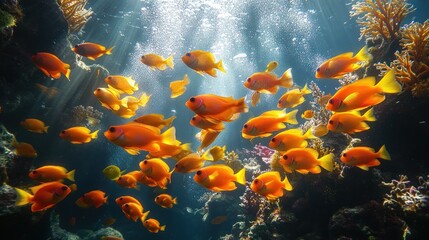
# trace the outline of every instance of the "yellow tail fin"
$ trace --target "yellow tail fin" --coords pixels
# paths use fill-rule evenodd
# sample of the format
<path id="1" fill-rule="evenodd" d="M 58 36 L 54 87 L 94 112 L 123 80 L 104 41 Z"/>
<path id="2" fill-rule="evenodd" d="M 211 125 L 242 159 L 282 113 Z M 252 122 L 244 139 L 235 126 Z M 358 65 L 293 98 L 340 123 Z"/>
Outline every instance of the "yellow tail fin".
<path id="1" fill-rule="evenodd" d="M 67 175 L 67 179 L 69 179 L 71 181 L 75 181 L 75 177 L 74 179 L 75 175 L 75 170 L 72 170 L 68 172 Z"/>
<path id="2" fill-rule="evenodd" d="M 27 204 L 31 202 L 33 197 L 33 195 L 21 189 L 17 188 L 15 188 L 17 196 L 17 198 L 15 204 L 17 206 L 22 206 Z"/>
<path id="3" fill-rule="evenodd" d="M 294 110 L 286 114 L 287 121 L 286 122 L 290 124 L 298 124 L 298 122 L 296 118 L 296 117 L 298 110 Z"/>
<path id="4" fill-rule="evenodd" d="M 173 116 L 167 119 L 165 119 L 165 126 L 171 126 L 172 123 L 176 117 L 177 116 Z"/>
<path id="5" fill-rule="evenodd" d="M 365 46 L 353 57 L 359 61 L 368 61 L 368 62 L 372 60 L 373 56 L 368 52 L 368 50 L 367 46 Z"/>
<path id="6" fill-rule="evenodd" d="M 166 225 L 162 225 L 161 227 L 160 225 L 160 231 L 165 231 L 166 227 Z"/>
<path id="7" fill-rule="evenodd" d="M 224 68 L 222 60 L 221 60 L 216 64 L 216 68 L 225 73 L 226 73 L 225 69 Z"/>
<path id="8" fill-rule="evenodd" d="M 402 88 L 402 87 L 396 80 L 395 75 L 395 71 L 392 69 L 388 71 L 384 76 L 375 86 L 381 88 L 381 91 L 384 93 L 397 93 L 401 92 Z"/>
<path id="9" fill-rule="evenodd" d="M 144 224 L 144 222 L 149 214 L 151 212 L 149 211 L 146 212 L 145 211 L 140 219 L 143 224 Z"/>
<path id="10" fill-rule="evenodd" d="M 309 128 L 305 134 L 303 136 L 304 139 L 312 139 L 317 138 L 317 137 L 313 135 L 313 127 Z"/>
<path id="11" fill-rule="evenodd" d="M 174 64 L 173 55 L 170 55 L 165 61 L 166 65 L 172 69 L 174 69 Z"/>
<path id="12" fill-rule="evenodd" d="M 376 121 L 376 119 L 374 115 L 373 114 L 373 108 L 370 108 L 363 116 L 365 121 Z"/>
<path id="13" fill-rule="evenodd" d="M 320 166 L 326 170 L 331 172 L 332 170 L 333 172 L 334 164 L 334 154 L 332 153 L 330 153 L 324 156 L 319 159 L 320 163 Z"/>
<path id="14" fill-rule="evenodd" d="M 138 105 L 144 107 L 145 107 L 148 102 L 150 99 L 151 95 L 147 95 L 146 93 L 143 93 L 139 100 Z"/>
<path id="15" fill-rule="evenodd" d="M 378 152 L 380 155 L 379 159 L 380 158 L 386 160 L 391 160 L 390 154 L 388 152 L 384 144 L 379 150 Z"/>
<path id="16" fill-rule="evenodd" d="M 235 174 L 236 178 L 236 182 L 241 184 L 244 185 L 246 184 L 245 172 L 245 168 L 242 169 L 238 172 Z"/>
<path id="17" fill-rule="evenodd" d="M 110 48 L 105 51 L 105 54 L 110 55 L 112 50 L 114 47 L 114 46 Z"/>
<path id="18" fill-rule="evenodd" d="M 311 93 L 312 92 L 309 88 L 308 90 L 307 84 L 308 83 L 306 83 L 303 88 L 300 92 L 302 93 L 300 94 L 306 95 Z"/>
<path id="19" fill-rule="evenodd" d="M 294 82 L 293 83 L 292 69 L 290 68 L 285 71 L 280 79 L 280 85 L 286 88 L 289 88 L 293 86 Z"/>
<path id="20" fill-rule="evenodd" d="M 175 127 L 172 127 L 168 129 L 163 133 L 161 134 L 162 140 L 163 143 L 168 144 L 177 145 L 176 140 L 175 131 Z"/>
<path id="21" fill-rule="evenodd" d="M 283 186 L 283 188 L 287 190 L 288 191 L 292 191 L 293 189 L 293 188 L 288 179 L 286 175 L 283 181 L 282 180 Z"/>
<path id="22" fill-rule="evenodd" d="M 96 139 L 98 136 L 97 135 L 99 131 L 100 130 L 96 130 L 96 131 L 90 134 L 91 135 L 91 139 Z"/>
<path id="23" fill-rule="evenodd" d="M 48 130 L 49 126 L 45 126 L 43 130 L 45 133 L 48 133 Z"/>

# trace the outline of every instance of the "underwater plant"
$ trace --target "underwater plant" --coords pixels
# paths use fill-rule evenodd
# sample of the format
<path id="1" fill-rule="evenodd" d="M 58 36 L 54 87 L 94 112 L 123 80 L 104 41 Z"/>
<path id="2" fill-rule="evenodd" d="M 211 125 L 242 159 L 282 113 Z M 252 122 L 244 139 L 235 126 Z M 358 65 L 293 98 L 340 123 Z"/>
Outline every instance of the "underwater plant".
<path id="1" fill-rule="evenodd" d="M 81 31 L 85 25 L 91 18 L 93 12 L 91 8 L 85 9 L 86 3 L 87 5 L 88 0 L 56 0 L 69 26 L 69 33 L 77 33 Z"/>
<path id="2" fill-rule="evenodd" d="M 1 9 L 0 10 L 0 29 L 2 29 L 12 27 L 16 25 L 16 19 L 9 13 Z"/>

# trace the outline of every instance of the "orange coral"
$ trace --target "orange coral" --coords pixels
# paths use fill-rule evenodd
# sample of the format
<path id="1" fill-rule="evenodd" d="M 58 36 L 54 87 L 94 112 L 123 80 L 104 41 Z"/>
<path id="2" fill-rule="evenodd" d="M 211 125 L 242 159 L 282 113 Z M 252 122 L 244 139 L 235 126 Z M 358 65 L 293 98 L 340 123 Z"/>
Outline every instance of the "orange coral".
<path id="1" fill-rule="evenodd" d="M 62 11 L 64 16 L 68 23 L 69 27 L 69 32 L 71 33 L 80 31 L 91 17 L 93 13 L 94 12 L 90 9 L 92 8 L 86 9 L 85 10 L 86 3 L 87 5 L 88 0 L 57 0 L 58 3 Z"/>
<path id="2" fill-rule="evenodd" d="M 364 37 L 368 40 L 376 41 L 378 40 L 382 40 L 381 46 L 393 42 L 399 35 L 399 31 L 402 20 L 410 13 L 415 10 L 412 5 L 407 3 L 406 0 L 365 0 L 355 3 L 352 7 L 352 11 L 350 11 L 350 16 L 353 17 L 358 16 L 357 23 L 361 26 L 360 31 L 361 34 L 360 39 Z"/>

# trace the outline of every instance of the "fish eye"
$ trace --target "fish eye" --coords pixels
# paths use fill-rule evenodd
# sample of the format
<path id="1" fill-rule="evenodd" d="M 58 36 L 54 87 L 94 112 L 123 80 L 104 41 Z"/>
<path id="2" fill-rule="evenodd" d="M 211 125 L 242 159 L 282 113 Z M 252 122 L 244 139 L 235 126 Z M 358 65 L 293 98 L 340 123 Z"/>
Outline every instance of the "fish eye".
<path id="1" fill-rule="evenodd" d="M 97 88 L 96 91 L 101 91 L 101 89 L 99 88 Z"/>
<path id="2" fill-rule="evenodd" d="M 246 123 L 243 127 L 243 128 L 247 128 L 248 126 Z"/>
<path id="3" fill-rule="evenodd" d="M 195 102 L 196 99 L 193 97 L 191 97 L 190 100 L 190 102 Z"/>
<path id="4" fill-rule="evenodd" d="M 347 154 L 345 153 L 344 152 L 343 157 L 347 157 Z"/>
<path id="5" fill-rule="evenodd" d="M 272 138 L 271 141 L 274 142 L 277 140 L 274 138 Z"/>
<path id="6" fill-rule="evenodd" d="M 316 68 L 318 69 L 315 71 L 319 72 L 320 70 L 320 68 Z"/>
<path id="7" fill-rule="evenodd" d="M 155 200 L 159 199 L 159 197 L 158 195 L 155 199 L 157 199 Z"/>
<path id="8" fill-rule="evenodd" d="M 34 174 L 37 174 L 37 171 L 35 170 L 31 172 Z"/>
<path id="9" fill-rule="evenodd" d="M 250 82 L 251 80 L 251 78 L 249 78 L 248 77 L 247 82 Z"/>
<path id="10" fill-rule="evenodd" d="M 329 124 L 333 125 L 331 124 L 334 124 L 334 122 L 335 121 L 331 120 L 330 119 Z"/>
<path id="11" fill-rule="evenodd" d="M 112 79 L 111 75 L 110 77 L 109 75 L 108 79 Z"/>
<path id="12" fill-rule="evenodd" d="M 332 100 L 331 98 L 329 101 L 330 104 L 333 104 L 334 102 L 333 98 Z"/>
<path id="13" fill-rule="evenodd" d="M 283 159 L 287 160 L 289 158 L 287 157 L 289 156 L 285 155 L 284 154 Z"/>
<path id="14" fill-rule="evenodd" d="M 66 186 L 64 186 L 60 188 L 64 191 L 67 190 L 68 187 Z"/>
<path id="15" fill-rule="evenodd" d="M 115 132 L 115 127 L 110 127 L 109 130 L 109 132 Z"/>
<path id="16" fill-rule="evenodd" d="M 143 163 L 146 165 L 147 164 L 147 160 L 146 159 Z"/>
<path id="17" fill-rule="evenodd" d="M 123 205 L 126 207 L 127 209 L 129 207 L 128 203 Z"/>
<path id="18" fill-rule="evenodd" d="M 142 55 L 141 58 L 145 58 L 145 55 Z"/>
<path id="19" fill-rule="evenodd" d="M 191 53 L 186 53 L 186 56 L 190 57 L 191 55 Z"/>
<path id="20" fill-rule="evenodd" d="M 194 121 L 197 119 L 194 117 L 193 116 L 191 120 Z"/>
<path id="21" fill-rule="evenodd" d="M 121 180 L 122 178 L 123 177 L 119 177 L 118 180 Z"/>
<path id="22" fill-rule="evenodd" d="M 121 197 L 118 199 L 121 201 L 124 199 Z"/>
<path id="23" fill-rule="evenodd" d="M 255 179 L 254 182 L 256 184 L 258 184 L 259 180 L 257 179 Z"/>
<path id="24" fill-rule="evenodd" d="M 196 173 L 197 175 L 201 175 L 202 173 L 201 169 L 200 171 L 199 169 Z"/>
<path id="25" fill-rule="evenodd" d="M 65 134 L 67 132 L 64 130 L 60 133 Z"/>

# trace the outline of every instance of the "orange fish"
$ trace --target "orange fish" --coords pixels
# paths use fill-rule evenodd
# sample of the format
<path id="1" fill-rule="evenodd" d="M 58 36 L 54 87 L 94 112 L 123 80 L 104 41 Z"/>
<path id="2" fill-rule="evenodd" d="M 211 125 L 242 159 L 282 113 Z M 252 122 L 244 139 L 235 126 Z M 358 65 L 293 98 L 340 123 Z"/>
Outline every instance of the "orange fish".
<path id="1" fill-rule="evenodd" d="M 106 218 L 103 223 L 104 225 L 109 226 L 113 225 L 116 221 L 117 220 L 113 217 L 108 217 L 110 218 Z"/>
<path id="2" fill-rule="evenodd" d="M 333 114 L 330 118 L 327 126 L 330 131 L 338 132 L 342 132 L 346 133 L 351 134 L 367 130 L 370 128 L 365 121 L 377 121 L 373 114 L 373 108 L 370 108 L 365 114 L 361 116 L 359 112 L 352 111 L 346 112 L 340 112 Z"/>
<path id="3" fill-rule="evenodd" d="M 77 186 L 74 182 L 73 184 L 69 185 L 69 187 L 71 190 L 73 192 L 77 191 Z"/>
<path id="4" fill-rule="evenodd" d="M 185 74 L 183 80 L 177 80 L 170 83 L 171 97 L 172 98 L 176 98 L 180 96 L 185 93 L 186 89 L 186 87 L 190 82 L 187 74 Z"/>
<path id="5" fill-rule="evenodd" d="M 41 182 L 61 181 L 65 178 L 69 179 L 70 181 L 74 181 L 75 170 L 68 171 L 67 169 L 61 166 L 47 165 L 42 167 L 41 167 L 29 172 L 29 177 L 34 180 Z"/>
<path id="6" fill-rule="evenodd" d="M 281 180 L 279 172 L 275 171 L 267 172 L 261 174 L 255 178 L 252 182 L 250 187 L 252 191 L 261 195 L 267 198 L 268 200 L 273 201 L 278 198 L 283 196 L 283 190 L 281 189 L 285 189 L 288 191 L 292 191 L 293 188 L 286 176 L 282 182 Z"/>
<path id="7" fill-rule="evenodd" d="M 199 133 L 196 134 L 196 138 L 201 141 L 201 145 L 198 147 L 198 151 L 203 149 L 205 148 L 214 142 L 221 131 L 217 131 L 207 130 L 202 129 Z"/>
<path id="8" fill-rule="evenodd" d="M 160 70 L 164 70 L 168 67 L 167 66 L 172 69 L 174 69 L 174 66 L 173 55 L 171 55 L 166 59 L 163 58 L 163 57 L 156 54 L 150 53 L 152 54 L 147 54 L 142 56 L 141 58 L 141 62 L 146 65 L 150 67 L 151 70 L 155 70 L 156 68 Z"/>
<path id="9" fill-rule="evenodd" d="M 302 113 L 301 118 L 308 120 L 309 120 L 314 117 L 314 113 L 315 114 L 313 110 L 306 110 Z"/>
<path id="10" fill-rule="evenodd" d="M 280 108 L 292 108 L 297 106 L 301 104 L 306 100 L 303 96 L 312 93 L 310 92 L 312 91 L 307 88 L 307 84 L 306 83 L 302 90 L 296 89 L 294 89 L 287 92 L 281 96 L 278 102 L 277 107 Z"/>
<path id="11" fill-rule="evenodd" d="M 240 184 L 245 185 L 246 181 L 245 176 L 245 168 L 242 169 L 235 174 L 231 168 L 225 165 L 219 165 L 213 165 L 202 168 L 195 173 L 194 177 L 194 181 L 203 186 L 211 190 L 216 192 L 223 191 L 231 191 L 237 188 L 234 182 L 236 182 Z"/>
<path id="12" fill-rule="evenodd" d="M 121 207 L 123 204 L 130 203 L 134 203 L 140 205 L 142 204 L 138 201 L 138 200 L 131 196 L 123 196 L 116 198 L 115 201 L 117 204 L 117 205 Z"/>
<path id="13" fill-rule="evenodd" d="M 310 148 L 294 148 L 287 151 L 281 158 L 279 162 L 283 167 L 286 172 L 290 173 L 294 170 L 302 174 L 306 174 L 309 172 L 316 174 L 321 172 L 320 166 L 328 171 L 333 171 L 333 162 L 334 154 L 330 153 L 320 158 L 318 158 L 319 153 L 315 150 Z"/>
<path id="14" fill-rule="evenodd" d="M 147 159 L 140 162 L 139 166 L 142 172 L 148 177 L 152 179 L 156 182 L 159 187 L 165 189 L 168 182 L 171 182 L 171 176 L 172 172 L 169 167 L 162 159 L 158 158 L 150 158 L 152 159 Z"/>
<path id="15" fill-rule="evenodd" d="M 56 79 L 60 78 L 62 73 L 69 81 L 70 69 L 70 65 L 63 62 L 57 57 L 55 55 L 48 53 L 44 52 L 41 52 L 37 53 L 32 56 L 32 60 L 36 65 L 45 75 L 54 79 Z"/>
<path id="16" fill-rule="evenodd" d="M 69 187 L 59 182 L 47 182 L 49 183 L 44 183 L 37 186 L 31 187 L 30 189 L 34 195 L 31 194 L 19 188 L 15 188 L 17 195 L 16 206 L 20 206 L 25 205 L 31 203 L 31 212 L 43 211 L 47 209 L 51 208 L 64 199 L 71 191 Z"/>
<path id="17" fill-rule="evenodd" d="M 224 97 L 212 94 L 204 94 L 192 97 L 186 102 L 186 106 L 191 110 L 197 114 L 203 117 L 211 120 L 212 119 L 219 121 L 232 121 L 238 118 L 239 113 L 248 111 L 248 108 L 243 97 L 237 100 L 230 97 Z"/>
<path id="18" fill-rule="evenodd" d="M 126 173 L 128 174 L 121 175 L 116 181 L 116 183 L 122 187 L 126 188 L 130 188 L 139 189 L 139 188 L 137 185 L 137 180 L 133 174 Z"/>
<path id="19" fill-rule="evenodd" d="M 134 122 L 136 122 L 148 125 L 162 129 L 162 128 L 171 126 L 171 125 L 173 121 L 176 117 L 175 116 L 169 117 L 171 118 L 164 119 L 164 115 L 160 114 L 145 114 L 147 115 L 143 115 L 135 119 Z"/>
<path id="20" fill-rule="evenodd" d="M 132 94 L 139 89 L 137 84 L 135 80 L 134 81 L 131 77 L 127 77 L 118 75 L 110 75 L 105 78 L 105 82 L 107 83 L 110 88 L 113 88 L 120 92 L 126 93 L 128 94 Z"/>
<path id="21" fill-rule="evenodd" d="M 58 88 L 54 87 L 47 87 L 41 84 L 36 83 L 36 87 L 44 94 L 48 96 L 49 99 L 53 98 L 58 95 L 59 91 Z"/>
<path id="22" fill-rule="evenodd" d="M 177 145 L 175 134 L 175 129 L 173 126 L 161 134 L 161 130 L 155 127 L 143 124 L 135 123 L 130 123 L 122 125 L 112 126 L 103 134 L 107 139 L 116 145 L 121 147 L 131 155 L 138 155 L 140 150 L 157 152 L 161 150 L 161 143 L 168 145 Z"/>
<path id="23" fill-rule="evenodd" d="M 225 157 L 226 146 L 224 145 L 223 147 L 217 146 L 215 146 L 205 152 L 204 151 L 203 158 L 204 158 L 208 160 L 215 161 L 213 162 L 218 161 L 224 159 Z"/>
<path id="24" fill-rule="evenodd" d="M 100 207 L 107 202 L 108 197 L 106 195 L 105 197 L 105 192 L 98 190 L 94 190 L 84 194 L 75 202 L 76 204 L 77 205 L 82 208 L 88 208 L 93 207 L 98 208 Z"/>
<path id="25" fill-rule="evenodd" d="M 200 155 L 196 153 L 192 153 L 180 159 L 176 164 L 174 170 L 176 172 L 185 173 L 194 172 L 203 167 L 204 165 L 205 160 L 207 160 L 207 158 Z"/>
<path id="26" fill-rule="evenodd" d="M 228 219 L 228 217 L 224 215 L 220 216 L 218 216 L 214 218 L 210 221 L 210 223 L 216 225 L 220 224 L 224 222 Z"/>
<path id="27" fill-rule="evenodd" d="M 278 134 L 272 138 L 269 144 L 269 147 L 274 149 L 278 151 L 285 151 L 289 150 L 293 148 L 303 148 L 307 147 L 308 143 L 305 139 L 311 139 L 316 138 L 312 133 L 312 129 L 310 128 L 304 135 L 302 130 L 298 128 L 296 129 L 292 129 L 284 131 Z"/>
<path id="28" fill-rule="evenodd" d="M 342 78 L 345 74 L 353 72 L 365 65 L 364 63 L 372 60 L 372 55 L 368 51 L 367 46 L 365 46 L 353 57 L 353 52 L 349 52 L 341 54 L 329 59 L 324 62 L 317 68 L 315 78 Z"/>
<path id="29" fill-rule="evenodd" d="M 211 131 L 220 131 L 224 130 L 224 124 L 220 121 L 209 119 L 207 119 L 199 115 L 195 115 L 190 121 L 190 123 L 191 125 L 205 130 Z"/>
<path id="30" fill-rule="evenodd" d="M 251 119 L 246 122 L 243 126 L 242 131 L 242 136 L 243 138 L 252 140 L 253 138 L 260 137 L 267 137 L 272 135 L 272 132 L 282 129 L 286 128 L 286 125 L 283 123 L 297 124 L 296 115 L 298 110 L 295 110 L 288 113 L 284 110 L 275 110 L 267 111 L 263 113 L 259 116 Z"/>
<path id="31" fill-rule="evenodd" d="M 37 133 L 47 133 L 49 126 L 45 126 L 45 123 L 40 120 L 31 118 L 27 119 L 24 119 L 26 120 L 20 122 L 21 127 L 22 126 L 29 131 Z"/>
<path id="32" fill-rule="evenodd" d="M 174 204 L 177 204 L 177 198 L 172 198 L 172 196 L 168 194 L 161 194 L 157 196 L 154 201 L 159 205 L 164 208 L 172 208 Z"/>
<path id="33" fill-rule="evenodd" d="M 121 94 L 117 91 L 111 88 L 97 88 L 94 92 L 94 94 L 98 100 L 99 100 L 103 107 L 104 107 L 110 110 L 119 110 L 121 106 L 122 102 L 119 98 Z"/>
<path id="34" fill-rule="evenodd" d="M 132 202 L 128 202 L 130 203 L 126 203 L 121 206 L 122 211 L 127 218 L 128 219 L 132 219 L 135 223 L 139 218 L 144 225 L 144 222 L 150 212 L 151 211 L 143 212 L 143 206 Z"/>
<path id="35" fill-rule="evenodd" d="M 391 160 L 390 155 L 384 145 L 376 152 L 373 148 L 365 147 L 354 147 L 344 151 L 341 156 L 340 160 L 347 165 L 355 166 L 367 171 L 368 167 L 379 166 L 381 162 L 377 159 Z"/>
<path id="36" fill-rule="evenodd" d="M 313 135 L 317 137 L 322 137 L 328 134 L 329 131 L 326 124 L 320 124 L 316 126 L 312 129 L 312 131 Z"/>
<path id="37" fill-rule="evenodd" d="M 90 129 L 83 127 L 77 126 L 79 127 L 73 127 L 62 131 L 59 136 L 64 139 L 69 141 L 73 144 L 78 144 L 89 143 L 92 139 L 96 139 L 99 130 L 94 131 L 96 132 L 91 133 Z"/>
<path id="38" fill-rule="evenodd" d="M 124 97 L 121 101 L 122 106 L 126 106 L 129 109 L 133 111 L 137 111 L 139 107 L 139 106 L 144 107 L 145 107 L 148 102 L 149 101 L 151 96 L 146 94 L 144 92 L 140 98 L 133 97 L 135 96 L 130 96 Z"/>
<path id="39" fill-rule="evenodd" d="M 214 69 L 217 69 L 225 73 L 226 73 L 221 59 L 219 62 L 216 62 L 214 55 L 210 52 L 203 51 L 201 50 L 195 50 L 190 52 L 189 52 L 182 56 L 182 60 L 187 66 L 195 71 L 199 74 L 203 76 L 204 76 L 204 73 L 208 74 L 213 77 L 216 77 L 216 70 Z"/>
<path id="40" fill-rule="evenodd" d="M 402 88 L 400 84 L 396 81 L 395 77 L 395 73 L 393 69 L 388 71 L 380 81 L 375 85 L 375 77 L 368 77 L 357 81 L 351 84 L 344 86 L 337 91 L 328 102 L 326 106 L 327 110 L 338 112 L 342 112 L 354 110 L 360 110 L 372 106 L 376 105 L 384 101 L 385 98 L 384 93 L 397 93 L 401 92 Z"/>
<path id="41" fill-rule="evenodd" d="M 15 140 L 13 143 L 14 148 L 15 146 L 15 150 L 14 151 L 17 156 L 22 157 L 29 158 L 33 158 L 37 157 L 37 153 L 33 146 L 31 144 L 23 142 L 19 142 L 19 143 Z"/>
<path id="42" fill-rule="evenodd" d="M 127 119 L 132 117 L 136 115 L 136 111 L 134 111 L 126 106 L 120 105 L 120 108 L 117 110 L 112 110 L 113 113 L 118 116 L 123 118 L 127 118 Z"/>
<path id="43" fill-rule="evenodd" d="M 149 219 L 148 219 L 143 223 L 144 227 L 148 229 L 148 231 L 154 233 L 158 233 L 158 231 L 165 231 L 166 226 L 165 225 L 161 226 L 160 225 L 159 221 L 155 219 L 151 218 Z"/>
<path id="44" fill-rule="evenodd" d="M 113 48 L 113 47 L 106 49 L 106 47 L 98 44 L 89 42 L 79 44 L 75 45 L 72 49 L 72 51 L 79 55 L 86 57 L 91 60 L 94 60 L 104 55 L 105 54 L 110 55 Z"/>

